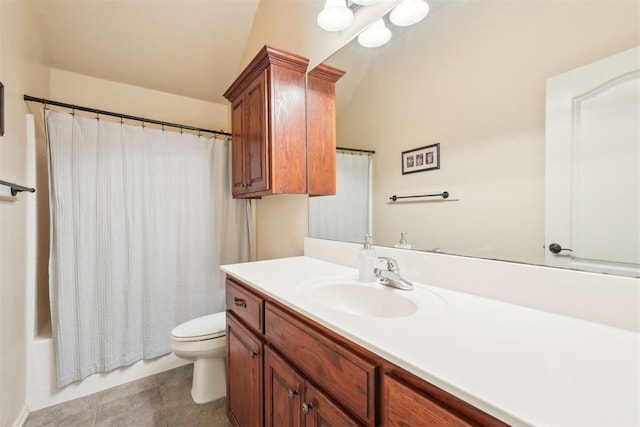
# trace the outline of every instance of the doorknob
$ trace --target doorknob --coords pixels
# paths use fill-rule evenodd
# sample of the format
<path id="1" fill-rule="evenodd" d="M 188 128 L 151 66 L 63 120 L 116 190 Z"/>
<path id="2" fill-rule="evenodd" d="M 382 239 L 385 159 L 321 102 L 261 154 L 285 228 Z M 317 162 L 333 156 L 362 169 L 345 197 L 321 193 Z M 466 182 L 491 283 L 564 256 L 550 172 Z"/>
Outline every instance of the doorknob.
<path id="1" fill-rule="evenodd" d="M 562 248 L 560 244 L 556 243 L 553 243 L 549 245 L 549 251 L 555 254 L 557 254 L 561 252 L 562 251 L 566 251 L 573 252 L 572 249 L 564 248 Z"/>

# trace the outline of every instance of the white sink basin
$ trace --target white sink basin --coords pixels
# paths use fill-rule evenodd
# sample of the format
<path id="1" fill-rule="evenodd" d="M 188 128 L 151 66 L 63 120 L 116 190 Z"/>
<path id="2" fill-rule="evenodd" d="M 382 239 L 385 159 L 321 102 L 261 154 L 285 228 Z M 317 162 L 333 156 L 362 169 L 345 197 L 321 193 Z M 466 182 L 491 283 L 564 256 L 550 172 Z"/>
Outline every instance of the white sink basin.
<path id="1" fill-rule="evenodd" d="M 425 295 L 433 304 L 445 306 L 440 297 L 430 292 L 422 290 L 404 291 L 380 285 L 376 282 L 372 283 L 365 283 L 352 279 L 318 279 L 301 285 L 300 292 L 306 296 L 307 300 L 333 310 L 353 315 L 384 318 L 401 317 L 416 314 L 421 304 L 415 302 L 425 299 Z"/>

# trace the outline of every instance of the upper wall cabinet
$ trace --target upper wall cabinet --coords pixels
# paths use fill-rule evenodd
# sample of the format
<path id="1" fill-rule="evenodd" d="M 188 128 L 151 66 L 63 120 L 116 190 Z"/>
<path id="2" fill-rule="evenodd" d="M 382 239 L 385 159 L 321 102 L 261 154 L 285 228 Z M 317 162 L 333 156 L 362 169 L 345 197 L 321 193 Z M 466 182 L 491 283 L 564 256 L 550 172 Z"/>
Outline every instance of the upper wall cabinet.
<path id="1" fill-rule="evenodd" d="M 346 73 L 335 68 L 322 64 L 310 71 L 307 80 L 307 122 L 308 192 L 309 196 L 330 195 L 336 195 L 336 118 L 335 95 L 335 83 Z"/>
<path id="2" fill-rule="evenodd" d="M 223 95 L 232 103 L 232 189 L 234 197 L 257 197 L 273 194 L 303 194 L 307 192 L 306 116 L 305 87 L 305 75 L 309 60 L 305 58 L 265 46 Z"/>

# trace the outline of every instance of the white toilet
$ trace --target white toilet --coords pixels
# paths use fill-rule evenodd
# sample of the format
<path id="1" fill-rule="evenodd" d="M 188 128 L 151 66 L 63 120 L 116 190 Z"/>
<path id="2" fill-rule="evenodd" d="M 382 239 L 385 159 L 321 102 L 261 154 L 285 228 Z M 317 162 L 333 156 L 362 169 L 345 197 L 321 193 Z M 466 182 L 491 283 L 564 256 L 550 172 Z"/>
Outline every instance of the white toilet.
<path id="1" fill-rule="evenodd" d="M 201 404 L 209 402 L 223 397 L 226 392 L 225 363 L 226 335 L 226 312 L 220 312 L 190 320 L 175 327 L 172 331 L 172 351 L 177 356 L 189 360 L 194 360 L 193 379 L 191 393 L 194 402 Z"/>

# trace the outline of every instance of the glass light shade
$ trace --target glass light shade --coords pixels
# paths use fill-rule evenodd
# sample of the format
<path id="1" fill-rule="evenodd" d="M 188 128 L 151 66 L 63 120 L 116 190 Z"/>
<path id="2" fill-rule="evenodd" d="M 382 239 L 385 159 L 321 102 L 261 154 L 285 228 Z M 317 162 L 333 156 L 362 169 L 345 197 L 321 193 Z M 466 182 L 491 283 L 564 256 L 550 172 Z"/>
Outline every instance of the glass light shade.
<path id="1" fill-rule="evenodd" d="M 327 0 L 323 10 L 318 14 L 317 21 L 318 25 L 325 30 L 330 31 L 340 31 L 349 27 L 352 23 L 354 19 L 353 13 L 346 5 L 346 0 Z"/>
<path id="2" fill-rule="evenodd" d="M 391 31 L 386 27 L 383 19 L 380 19 L 357 36 L 359 44 L 365 47 L 370 48 L 378 47 L 383 45 L 389 41 L 391 37 Z"/>
<path id="3" fill-rule="evenodd" d="M 426 17 L 429 11 L 429 6 L 424 0 L 404 0 L 393 9 L 390 15 L 390 21 L 397 26 L 410 26 L 420 21 Z"/>
<path id="4" fill-rule="evenodd" d="M 351 0 L 352 2 L 361 6 L 367 6 L 375 4 L 379 2 L 381 0 Z"/>

